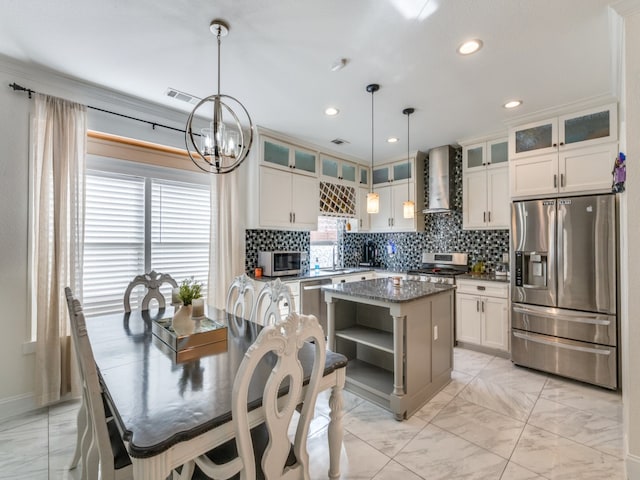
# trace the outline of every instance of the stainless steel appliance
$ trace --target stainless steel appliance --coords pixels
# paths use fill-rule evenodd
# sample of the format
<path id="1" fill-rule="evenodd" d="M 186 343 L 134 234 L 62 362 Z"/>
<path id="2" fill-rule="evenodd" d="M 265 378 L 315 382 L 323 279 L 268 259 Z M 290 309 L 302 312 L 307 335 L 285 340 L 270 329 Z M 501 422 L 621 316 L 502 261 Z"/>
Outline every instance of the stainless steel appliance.
<path id="1" fill-rule="evenodd" d="M 512 361 L 517 364 L 561 375 L 616 390 L 618 383 L 617 262 L 617 214 L 614 194 L 565 198 L 519 201 L 512 203 L 512 271 L 511 275 L 512 297 Z"/>
<path id="2" fill-rule="evenodd" d="M 291 251 L 268 251 L 258 253 L 258 265 L 263 268 L 263 275 L 269 277 L 293 275 L 297 275 L 301 273 L 303 260 L 305 259 L 307 254 L 305 252 Z"/>
<path id="3" fill-rule="evenodd" d="M 429 170 L 428 175 L 428 208 L 422 211 L 425 213 L 446 213 L 450 211 L 452 207 L 451 194 L 454 190 L 454 174 L 453 172 L 455 156 L 455 149 L 448 145 L 430 149 L 428 156 L 428 166 Z"/>
<path id="4" fill-rule="evenodd" d="M 314 315 L 318 320 L 326 336 L 327 330 L 327 306 L 321 288 L 325 285 L 329 285 L 333 282 L 330 277 L 303 280 L 300 283 L 300 312 L 309 315 Z"/>
<path id="5" fill-rule="evenodd" d="M 469 269 L 467 264 L 468 256 L 466 253 L 443 253 L 423 252 L 421 268 L 407 271 L 407 279 L 425 281 L 433 283 L 438 283 L 455 284 L 455 276 L 464 273 L 468 273 Z"/>

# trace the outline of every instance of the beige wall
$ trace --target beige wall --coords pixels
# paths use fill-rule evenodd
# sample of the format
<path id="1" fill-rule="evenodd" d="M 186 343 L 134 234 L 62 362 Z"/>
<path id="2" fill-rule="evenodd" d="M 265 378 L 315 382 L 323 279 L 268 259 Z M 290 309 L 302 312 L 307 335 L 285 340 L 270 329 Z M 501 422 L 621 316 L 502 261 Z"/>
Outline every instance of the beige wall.
<path id="1" fill-rule="evenodd" d="M 625 134 L 621 142 L 621 147 L 627 155 L 627 188 L 622 197 L 621 222 L 624 238 L 621 253 L 622 274 L 627 276 L 627 289 L 622 291 L 622 315 L 623 381 L 625 412 L 625 432 L 628 443 L 627 468 L 629 479 L 634 480 L 640 479 L 640 294 L 640 249 L 637 244 L 640 239 L 640 6 L 636 5 L 631 14 L 623 14 L 625 25 L 624 32 L 624 96 L 621 106 Z"/>

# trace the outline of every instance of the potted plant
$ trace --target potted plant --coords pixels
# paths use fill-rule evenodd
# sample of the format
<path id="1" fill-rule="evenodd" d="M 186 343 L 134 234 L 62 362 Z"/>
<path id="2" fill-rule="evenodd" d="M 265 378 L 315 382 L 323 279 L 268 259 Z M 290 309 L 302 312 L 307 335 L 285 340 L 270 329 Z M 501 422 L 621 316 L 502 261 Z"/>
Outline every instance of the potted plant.
<path id="1" fill-rule="evenodd" d="M 197 281 L 193 277 L 183 280 L 179 287 L 178 296 L 183 304 L 175 314 L 172 322 L 174 331 L 180 334 L 188 334 L 192 333 L 195 326 L 192 317 L 202 317 L 204 314 L 204 302 L 200 301 L 196 307 L 197 312 L 194 312 L 194 300 L 201 299 L 202 284 Z"/>

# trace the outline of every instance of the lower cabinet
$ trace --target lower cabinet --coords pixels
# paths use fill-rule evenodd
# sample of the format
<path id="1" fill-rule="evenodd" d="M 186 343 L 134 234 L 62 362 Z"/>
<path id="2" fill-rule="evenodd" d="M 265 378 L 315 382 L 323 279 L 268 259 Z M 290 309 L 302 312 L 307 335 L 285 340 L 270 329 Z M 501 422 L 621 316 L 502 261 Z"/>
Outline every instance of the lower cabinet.
<path id="1" fill-rule="evenodd" d="M 485 347 L 491 349 L 507 352 L 509 351 L 509 283 L 488 281 L 461 279 L 457 281 L 456 304 L 456 340 L 465 344 Z"/>

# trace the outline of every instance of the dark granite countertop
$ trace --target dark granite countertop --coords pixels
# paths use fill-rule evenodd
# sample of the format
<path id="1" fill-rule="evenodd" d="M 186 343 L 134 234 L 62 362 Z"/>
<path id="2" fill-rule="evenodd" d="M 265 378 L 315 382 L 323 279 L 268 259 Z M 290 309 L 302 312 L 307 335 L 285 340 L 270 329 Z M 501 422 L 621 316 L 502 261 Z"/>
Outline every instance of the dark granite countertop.
<path id="1" fill-rule="evenodd" d="M 354 268 L 344 267 L 346 268 L 333 270 L 331 269 L 321 269 L 317 271 L 313 270 L 305 274 L 271 277 L 264 276 L 260 277 L 255 277 L 253 274 L 249 275 L 253 280 L 267 282 L 272 281 L 278 278 L 282 281 L 297 281 L 308 280 L 318 278 L 322 278 L 366 272 L 370 272 L 376 270 L 376 269 L 369 267 L 352 267 Z"/>
<path id="2" fill-rule="evenodd" d="M 467 274 L 463 274 L 456 277 L 457 279 L 470 280 L 492 281 L 502 283 L 510 283 L 510 278 L 506 275 L 499 276 L 494 273 L 469 273 Z"/>
<path id="3" fill-rule="evenodd" d="M 399 286 L 393 286 L 393 278 L 376 278 L 374 279 L 349 283 L 345 283 L 323 286 L 321 290 L 329 292 L 334 292 L 351 296 L 386 302 L 397 303 L 406 302 L 445 291 L 454 289 L 455 287 L 451 285 L 433 283 L 409 280 L 403 280 Z"/>

